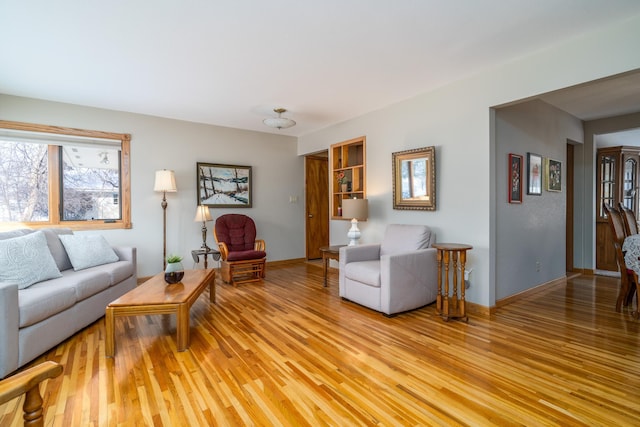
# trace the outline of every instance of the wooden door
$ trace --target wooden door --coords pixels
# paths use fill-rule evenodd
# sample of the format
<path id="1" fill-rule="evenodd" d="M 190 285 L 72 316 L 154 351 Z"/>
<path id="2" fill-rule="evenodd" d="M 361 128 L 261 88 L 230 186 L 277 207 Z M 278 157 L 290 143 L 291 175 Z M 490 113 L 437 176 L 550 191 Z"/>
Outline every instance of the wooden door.
<path id="1" fill-rule="evenodd" d="M 306 247 L 307 259 L 317 259 L 322 257 L 322 254 L 318 248 L 329 245 L 329 202 L 328 179 L 328 157 L 324 156 L 313 155 L 305 157 L 305 176 L 306 196 L 305 200 L 306 212 Z"/>
<path id="2" fill-rule="evenodd" d="M 573 219 L 574 211 L 574 176 L 574 146 L 568 141 L 566 148 L 566 161 L 567 165 L 566 172 L 566 241 L 566 272 L 572 272 L 574 269 L 573 259 L 574 255 L 574 236 L 573 229 L 574 223 Z"/>

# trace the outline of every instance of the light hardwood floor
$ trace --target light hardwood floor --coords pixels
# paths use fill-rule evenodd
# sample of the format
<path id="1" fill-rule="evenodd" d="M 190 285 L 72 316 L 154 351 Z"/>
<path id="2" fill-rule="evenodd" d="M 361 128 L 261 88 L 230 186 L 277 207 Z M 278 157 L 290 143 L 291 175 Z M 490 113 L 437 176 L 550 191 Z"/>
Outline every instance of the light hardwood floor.
<path id="1" fill-rule="evenodd" d="M 40 358 L 62 363 L 64 374 L 43 384 L 46 426 L 88 426 L 153 425 L 157 426 L 258 425 L 312 426 L 485 425 L 569 425 L 640 426 L 640 324 L 627 312 L 615 313 L 614 306 L 619 281 L 611 278 L 578 277 L 500 309 L 492 320 L 471 317 L 469 323 L 441 321 L 432 306 L 390 318 L 338 298 L 336 269 L 331 272 L 329 289 L 322 286 L 322 269 L 317 265 L 301 262 L 267 267 L 267 280 L 234 288 L 218 282 L 217 303 L 210 306 L 206 291 L 192 307 L 191 349 L 176 353 L 174 317 L 159 315 L 116 319 L 117 354 L 114 360 L 104 358 L 105 330 L 103 318 Z M 0 406 L 0 426 L 20 425 L 20 399 Z"/>

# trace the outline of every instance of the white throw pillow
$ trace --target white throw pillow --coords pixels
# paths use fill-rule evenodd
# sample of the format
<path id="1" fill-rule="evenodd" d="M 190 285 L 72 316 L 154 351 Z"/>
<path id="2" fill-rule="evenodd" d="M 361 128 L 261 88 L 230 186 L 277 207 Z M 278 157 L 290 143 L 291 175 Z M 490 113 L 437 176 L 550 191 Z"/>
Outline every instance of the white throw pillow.
<path id="1" fill-rule="evenodd" d="M 120 261 L 117 255 L 102 235 L 87 235 L 75 234 L 73 235 L 60 235 L 58 236 L 64 246 L 68 256 L 75 271 L 84 269 L 95 266 Z"/>
<path id="2" fill-rule="evenodd" d="M 4 240 L 0 240 L 0 281 L 18 284 L 18 289 L 23 289 L 35 283 L 62 276 L 49 249 L 45 235 L 42 231 L 38 231 L 22 236 Z"/>

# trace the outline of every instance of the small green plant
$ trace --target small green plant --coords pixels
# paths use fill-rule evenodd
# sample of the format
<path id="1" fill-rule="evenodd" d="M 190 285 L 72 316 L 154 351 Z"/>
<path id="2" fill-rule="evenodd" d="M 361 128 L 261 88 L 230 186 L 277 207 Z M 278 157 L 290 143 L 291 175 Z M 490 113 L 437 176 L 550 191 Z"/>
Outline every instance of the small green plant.
<path id="1" fill-rule="evenodd" d="M 176 263 L 182 261 L 183 258 L 181 256 L 177 255 L 171 255 L 167 256 L 167 263 Z"/>

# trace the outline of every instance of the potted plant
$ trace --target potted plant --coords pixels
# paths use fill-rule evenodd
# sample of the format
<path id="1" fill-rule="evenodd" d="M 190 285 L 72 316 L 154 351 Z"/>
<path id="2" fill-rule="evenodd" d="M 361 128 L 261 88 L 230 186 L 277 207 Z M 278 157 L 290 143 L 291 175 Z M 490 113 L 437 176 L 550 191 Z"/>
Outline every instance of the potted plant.
<path id="1" fill-rule="evenodd" d="M 170 284 L 174 284 L 180 282 L 184 276 L 184 269 L 181 262 L 183 258 L 177 255 L 169 255 L 167 258 L 167 265 L 165 271 L 165 281 Z"/>

